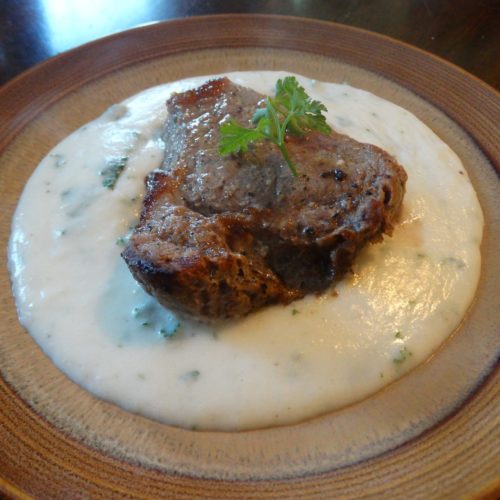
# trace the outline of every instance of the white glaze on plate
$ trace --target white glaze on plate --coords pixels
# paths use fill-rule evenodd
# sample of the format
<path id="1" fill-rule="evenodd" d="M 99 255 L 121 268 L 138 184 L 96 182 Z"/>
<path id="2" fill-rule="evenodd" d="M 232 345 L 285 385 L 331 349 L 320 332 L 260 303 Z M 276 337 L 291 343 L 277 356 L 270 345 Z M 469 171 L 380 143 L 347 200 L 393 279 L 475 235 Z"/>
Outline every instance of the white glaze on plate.
<path id="1" fill-rule="evenodd" d="M 320 83 L 299 77 L 309 95 L 327 104 L 329 122 L 335 129 L 363 142 L 374 143 L 394 155 L 407 171 L 409 177 L 401 222 L 390 239 L 365 249 L 354 266 L 353 274 L 321 297 L 308 297 L 287 307 L 278 306 L 262 310 L 242 320 L 210 328 L 184 322 L 169 339 L 159 334 L 174 331 L 177 320 L 148 297 L 132 278 L 120 256 L 122 239 L 136 220 L 144 191 L 143 177 L 163 161 L 161 133 L 166 114 L 165 101 L 172 91 L 195 87 L 208 78 L 202 77 L 150 89 L 116 106 L 60 143 L 42 162 L 28 182 L 16 212 L 10 244 L 10 267 L 21 322 L 58 367 L 86 389 L 127 409 L 172 424 L 190 428 L 235 430 L 295 422 L 362 399 L 426 359 L 458 325 L 473 297 L 479 275 L 483 218 L 475 193 L 457 156 L 428 128 L 408 112 L 369 93 L 344 85 Z M 263 93 L 272 93 L 276 79 L 285 74 L 273 72 L 228 74 L 231 79 Z M 114 190 L 103 188 L 100 173 L 110 160 L 126 156 L 130 159 Z"/>

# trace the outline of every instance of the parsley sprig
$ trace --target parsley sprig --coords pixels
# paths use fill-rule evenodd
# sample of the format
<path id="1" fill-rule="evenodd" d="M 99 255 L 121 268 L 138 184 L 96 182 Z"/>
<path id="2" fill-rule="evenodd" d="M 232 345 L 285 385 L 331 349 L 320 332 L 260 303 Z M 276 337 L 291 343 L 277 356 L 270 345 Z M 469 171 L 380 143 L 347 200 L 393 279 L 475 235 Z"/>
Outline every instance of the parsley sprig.
<path id="1" fill-rule="evenodd" d="M 311 99 L 293 75 L 277 81 L 275 97 L 266 97 L 265 102 L 265 107 L 257 109 L 252 118 L 253 128 L 248 128 L 239 124 L 232 118 L 220 127 L 221 139 L 219 145 L 219 154 L 224 155 L 247 151 L 249 143 L 261 140 L 267 140 L 277 145 L 293 175 L 297 177 L 297 170 L 286 148 L 286 135 L 303 136 L 313 130 L 326 134 L 331 132 L 330 126 L 326 123 L 326 119 L 322 112 L 328 110 L 321 102 Z"/>

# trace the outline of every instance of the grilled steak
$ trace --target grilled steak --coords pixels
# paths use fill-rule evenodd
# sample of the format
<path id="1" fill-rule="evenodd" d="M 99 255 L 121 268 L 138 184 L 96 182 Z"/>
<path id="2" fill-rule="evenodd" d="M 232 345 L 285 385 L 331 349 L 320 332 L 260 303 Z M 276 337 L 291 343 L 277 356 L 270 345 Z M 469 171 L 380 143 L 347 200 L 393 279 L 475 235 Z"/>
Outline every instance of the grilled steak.
<path id="1" fill-rule="evenodd" d="M 390 234 L 404 195 L 406 173 L 394 158 L 375 146 L 359 143 L 344 135 L 333 133 L 327 136 L 312 132 L 301 138 L 287 137 L 287 147 L 299 173 L 297 178 L 293 177 L 276 147 L 265 142 L 253 144 L 246 153 L 222 157 L 218 154 L 219 126 L 230 115 L 243 124 L 249 124 L 254 111 L 264 96 L 223 78 L 208 82 L 197 89 L 173 95 L 167 103 L 169 113 L 164 136 L 166 151 L 163 166 L 152 172 L 146 179 L 147 190 L 139 223 L 122 255 L 136 279 L 162 304 L 177 311 L 205 318 L 224 318 L 242 316 L 267 304 L 288 303 L 310 292 L 323 290 L 348 270 L 357 252 L 367 243 L 381 240 L 383 232 Z"/>

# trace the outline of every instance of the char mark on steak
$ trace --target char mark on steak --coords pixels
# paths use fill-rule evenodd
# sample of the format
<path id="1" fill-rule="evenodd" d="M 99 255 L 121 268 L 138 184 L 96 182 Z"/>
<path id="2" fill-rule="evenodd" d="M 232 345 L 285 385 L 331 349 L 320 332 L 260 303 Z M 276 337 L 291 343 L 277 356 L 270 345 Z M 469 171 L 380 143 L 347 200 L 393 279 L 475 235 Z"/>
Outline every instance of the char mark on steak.
<path id="1" fill-rule="evenodd" d="M 367 243 L 381 240 L 383 232 L 390 234 L 402 202 L 407 177 L 403 168 L 387 153 L 372 145 L 360 143 L 346 136 L 334 132 L 327 136 L 313 132 L 301 138 L 287 136 L 287 147 L 299 173 L 297 178 L 293 177 L 276 147 L 265 142 L 253 144 L 246 153 L 221 157 L 218 151 L 219 127 L 230 116 L 243 124 L 250 124 L 252 115 L 264 96 L 222 78 L 208 82 L 197 89 L 173 95 L 167 102 L 169 112 L 164 135 L 166 146 L 164 164 L 146 178 L 147 191 L 138 225 L 122 255 L 136 279 L 163 305 L 174 310 L 203 318 L 226 318 L 242 316 L 268 304 L 290 302 L 310 292 L 323 290 L 348 270 L 357 252 Z"/>

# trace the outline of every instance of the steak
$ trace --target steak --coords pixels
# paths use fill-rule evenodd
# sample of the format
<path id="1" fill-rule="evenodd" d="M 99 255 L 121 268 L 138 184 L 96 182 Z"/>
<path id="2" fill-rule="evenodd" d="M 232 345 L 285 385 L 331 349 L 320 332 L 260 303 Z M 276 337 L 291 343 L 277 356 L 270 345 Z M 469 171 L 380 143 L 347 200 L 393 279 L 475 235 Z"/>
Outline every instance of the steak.
<path id="1" fill-rule="evenodd" d="M 210 81 L 196 89 L 172 95 L 167 104 L 169 112 L 164 132 L 165 154 L 163 165 L 145 178 L 147 189 L 139 221 L 122 255 L 137 281 L 164 306 L 202 319 L 238 317 L 269 304 L 278 303 L 286 304 L 307 294 L 324 290 L 348 270 L 359 250 L 367 243 L 381 241 L 383 233 L 391 234 L 405 191 L 406 173 L 394 158 L 376 146 L 360 143 L 346 136 L 333 132 L 329 135 L 312 132 L 303 137 L 286 137 L 287 149 L 297 168 L 298 177 L 293 177 L 276 146 L 266 142 L 252 143 L 247 152 L 221 157 L 218 150 L 220 124 L 232 117 L 241 124 L 249 125 L 254 111 L 262 102 L 264 96 L 222 78 Z"/>

